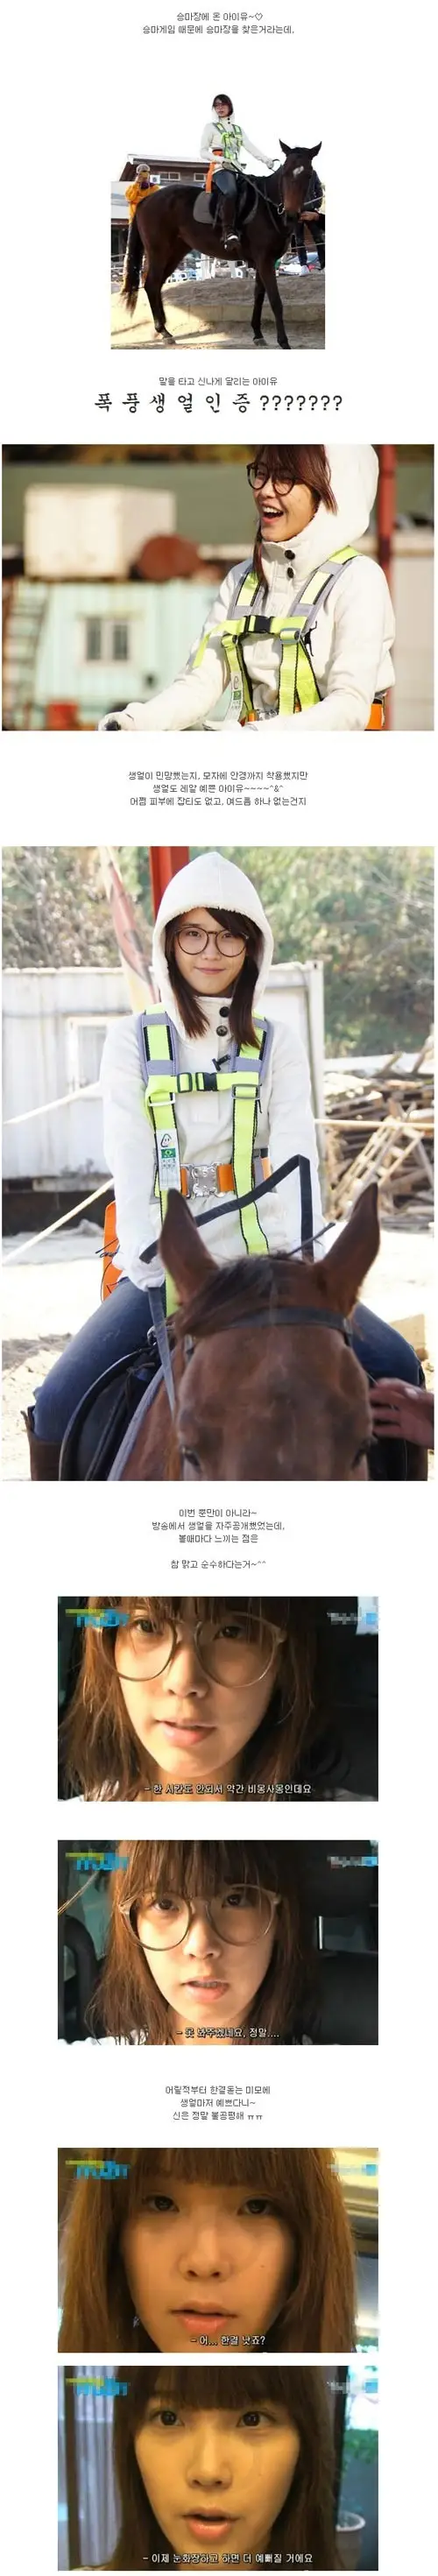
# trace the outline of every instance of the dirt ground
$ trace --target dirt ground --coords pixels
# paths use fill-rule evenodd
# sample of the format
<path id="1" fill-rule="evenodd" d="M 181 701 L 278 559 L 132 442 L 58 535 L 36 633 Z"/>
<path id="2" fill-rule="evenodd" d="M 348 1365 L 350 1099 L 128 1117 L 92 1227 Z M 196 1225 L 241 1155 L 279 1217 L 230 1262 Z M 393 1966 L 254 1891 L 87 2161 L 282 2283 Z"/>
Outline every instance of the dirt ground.
<path id="1" fill-rule="evenodd" d="M 224 270 L 223 276 L 182 284 L 165 286 L 163 296 L 167 326 L 177 344 L 183 348 L 197 347 L 247 349 L 254 346 L 251 328 L 251 315 L 254 297 L 254 277 L 232 279 Z M 324 274 L 319 270 L 281 275 L 279 281 L 287 333 L 291 349 L 323 350 L 325 345 Z M 111 344 L 114 349 L 159 347 L 144 290 L 140 289 L 135 315 L 129 317 L 118 290 L 112 292 Z M 277 347 L 275 323 L 266 301 L 261 324 L 268 347 Z"/>
<path id="2" fill-rule="evenodd" d="M 27 1441 L 21 1414 L 32 1402 L 36 1385 L 42 1383 L 73 1332 L 77 1331 L 97 1307 L 100 1288 L 100 1233 L 88 1222 L 82 1231 L 35 1248 L 34 1254 L 10 1263 L 3 1273 L 3 1479 L 28 1479 Z M 366 1302 L 377 1313 L 411 1337 L 424 1364 L 428 1381 L 432 1382 L 434 1350 L 434 1247 L 431 1232 L 390 1231 L 383 1228 L 380 1252 L 366 1285 Z M 13 1250 L 9 1240 L 4 1246 L 5 1256 Z"/>

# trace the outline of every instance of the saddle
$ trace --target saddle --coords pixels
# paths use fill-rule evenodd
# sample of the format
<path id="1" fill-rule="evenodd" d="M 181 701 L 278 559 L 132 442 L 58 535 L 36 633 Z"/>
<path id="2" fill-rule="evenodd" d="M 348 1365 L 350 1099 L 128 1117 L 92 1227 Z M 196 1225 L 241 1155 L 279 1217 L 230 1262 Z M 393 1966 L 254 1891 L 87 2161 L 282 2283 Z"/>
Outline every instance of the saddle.
<path id="1" fill-rule="evenodd" d="M 218 189 L 216 176 L 210 193 L 205 187 L 196 196 L 193 211 L 194 220 L 205 234 L 220 230 L 220 196 L 225 197 L 225 189 Z M 239 232 L 243 223 L 251 222 L 257 210 L 258 195 L 257 182 L 233 171 L 233 177 L 237 182 L 236 205 L 236 227 Z M 219 175 L 221 179 L 225 175 L 222 171 Z"/>
<path id="2" fill-rule="evenodd" d="M 62 1444 L 59 1468 L 59 1481 L 107 1481 L 135 1414 L 143 1403 L 145 1410 L 157 1391 L 162 1379 L 158 1350 L 154 1334 L 151 1330 L 136 1355 L 123 1355 L 106 1370 L 85 1393 L 70 1419 Z"/>

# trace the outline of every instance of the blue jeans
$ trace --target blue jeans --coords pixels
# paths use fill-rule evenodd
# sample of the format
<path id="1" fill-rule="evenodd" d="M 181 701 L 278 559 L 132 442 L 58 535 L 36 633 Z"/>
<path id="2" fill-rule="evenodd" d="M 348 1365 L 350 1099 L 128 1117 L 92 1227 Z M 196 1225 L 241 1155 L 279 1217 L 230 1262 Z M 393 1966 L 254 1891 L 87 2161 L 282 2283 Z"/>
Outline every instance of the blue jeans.
<path id="1" fill-rule="evenodd" d="M 117 1286 L 72 1339 L 36 1393 L 34 1426 L 36 1437 L 61 1444 L 72 1416 L 82 1397 L 104 1371 L 125 1354 L 129 1360 L 143 1349 L 152 1320 L 148 1295 L 123 1278 Z"/>
<path id="2" fill-rule="evenodd" d="M 355 1321 L 352 1339 L 354 1352 L 371 1381 L 387 1377 L 395 1377 L 418 1386 L 425 1382 L 421 1365 L 413 1348 L 405 1338 L 384 1322 L 360 1302 L 355 1309 Z"/>
<path id="3" fill-rule="evenodd" d="M 124 1354 L 130 1359 L 143 1348 L 152 1322 L 148 1295 L 124 1278 L 69 1343 L 36 1395 L 34 1433 L 42 1439 L 61 1443 L 70 1420 L 82 1397 L 102 1372 Z M 359 1305 L 356 1310 L 353 1344 L 357 1356 L 371 1379 L 389 1376 L 399 1377 L 415 1384 L 422 1384 L 422 1371 L 413 1348 L 398 1334 L 364 1306 Z"/>

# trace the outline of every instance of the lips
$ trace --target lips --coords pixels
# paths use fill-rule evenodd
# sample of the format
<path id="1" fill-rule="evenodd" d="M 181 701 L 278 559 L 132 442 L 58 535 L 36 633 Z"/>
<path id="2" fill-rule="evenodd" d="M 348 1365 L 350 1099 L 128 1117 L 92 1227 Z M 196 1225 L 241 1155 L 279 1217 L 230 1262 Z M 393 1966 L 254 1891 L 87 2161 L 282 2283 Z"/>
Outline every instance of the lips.
<path id="1" fill-rule="evenodd" d="M 173 2312 L 176 2316 L 180 2317 L 187 2328 L 193 2333 L 203 2329 L 217 2332 L 233 2325 L 235 2321 L 234 2313 L 211 2308 L 207 2309 L 195 2306 L 192 2308 L 186 2307 Z"/>
<path id="2" fill-rule="evenodd" d="M 223 1997 L 228 1990 L 228 1982 L 216 1979 L 202 1980 L 184 1980 L 184 1990 L 191 1996 L 208 1999 Z"/>
<path id="3" fill-rule="evenodd" d="M 208 2539 L 213 2541 L 227 2536 L 234 2526 L 235 2517 L 201 2514 L 195 2516 L 189 2515 L 183 2516 L 190 2530 L 195 2538 Z"/>
<path id="4" fill-rule="evenodd" d="M 160 1730 L 173 1745 L 183 1750 L 203 1743 L 214 1730 L 210 1725 L 196 1722 L 186 1724 L 182 1721 L 164 1720 L 160 1722 Z"/>

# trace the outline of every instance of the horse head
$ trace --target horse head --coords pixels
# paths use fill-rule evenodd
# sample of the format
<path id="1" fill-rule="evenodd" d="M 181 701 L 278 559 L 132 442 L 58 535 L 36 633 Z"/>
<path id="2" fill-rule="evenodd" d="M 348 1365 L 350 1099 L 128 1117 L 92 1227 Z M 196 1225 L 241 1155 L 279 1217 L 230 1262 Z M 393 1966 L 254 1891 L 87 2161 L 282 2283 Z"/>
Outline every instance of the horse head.
<path id="1" fill-rule="evenodd" d="M 292 147 L 280 140 L 280 149 L 285 157 L 281 171 L 282 197 L 284 212 L 290 216 L 299 216 L 306 202 L 311 180 L 313 160 L 321 150 L 321 143 L 313 147 Z"/>
<path id="2" fill-rule="evenodd" d="M 205 1246 L 183 1198 L 171 1191 L 159 1247 L 179 1297 L 176 1431 L 181 1477 L 185 1481 L 256 1479 L 353 1481 L 367 1477 L 372 1427 L 367 1377 L 351 1347 L 348 1319 L 379 1244 L 376 1186 L 372 1184 L 359 1198 L 349 1220 L 323 1259 L 313 1264 L 287 1255 L 249 1257 L 217 1266 Z"/>

